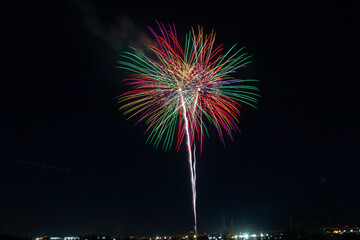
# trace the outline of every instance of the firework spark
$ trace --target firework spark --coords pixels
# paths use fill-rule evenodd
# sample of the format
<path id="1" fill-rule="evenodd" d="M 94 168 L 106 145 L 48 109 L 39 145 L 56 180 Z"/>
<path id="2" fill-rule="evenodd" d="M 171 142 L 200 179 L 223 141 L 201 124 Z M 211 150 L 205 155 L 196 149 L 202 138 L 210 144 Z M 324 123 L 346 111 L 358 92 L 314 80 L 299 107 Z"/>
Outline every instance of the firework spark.
<path id="1" fill-rule="evenodd" d="M 162 23 L 158 23 L 159 29 L 159 34 L 149 27 L 157 42 L 157 46 L 149 44 L 149 48 L 157 57 L 151 58 L 144 55 L 137 55 L 128 51 L 121 55 L 124 60 L 119 62 L 119 68 L 130 70 L 133 74 L 124 81 L 131 86 L 130 90 L 118 96 L 118 101 L 123 105 L 119 108 L 130 118 L 136 115 L 140 118 L 137 122 L 145 121 L 148 126 L 146 131 L 148 135 L 147 141 L 153 144 L 156 149 L 160 144 L 167 152 L 173 145 L 178 152 L 183 141 L 186 141 L 192 190 L 195 234 L 197 230 L 196 201 L 196 163 L 195 150 L 198 143 L 201 153 L 203 146 L 203 137 L 209 135 L 207 125 L 214 125 L 223 144 L 225 144 L 224 135 L 228 135 L 233 141 L 233 133 L 239 131 L 237 124 L 240 113 L 239 109 L 242 103 L 255 107 L 259 97 L 258 88 L 250 84 L 258 81 L 250 79 L 245 80 L 233 78 L 229 76 L 250 62 L 250 56 L 243 52 L 243 48 L 235 50 L 236 44 L 223 54 L 223 45 L 215 46 L 215 32 L 205 36 L 201 27 L 195 32 L 194 28 L 186 35 L 184 48 L 178 41 L 175 26 L 171 25 L 165 27 Z"/>

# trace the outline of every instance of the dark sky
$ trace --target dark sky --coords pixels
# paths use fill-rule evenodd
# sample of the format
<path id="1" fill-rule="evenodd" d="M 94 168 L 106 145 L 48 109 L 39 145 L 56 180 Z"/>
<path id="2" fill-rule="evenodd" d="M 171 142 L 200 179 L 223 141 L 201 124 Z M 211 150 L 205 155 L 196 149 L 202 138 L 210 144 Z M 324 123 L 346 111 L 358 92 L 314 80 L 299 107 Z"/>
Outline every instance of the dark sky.
<path id="1" fill-rule="evenodd" d="M 243 3 L 184 3 L 180 4 L 130 1 L 75 1 L 46 1 L 34 4 L 16 2 L 2 8 L 1 80 L 0 187 L 0 224 L 10 233 L 39 235 L 43 233 L 53 235 L 86 234 L 90 228 L 93 232 L 113 234 L 118 229 L 121 234 L 162 234 L 185 233 L 192 229 L 191 193 L 186 150 L 163 152 L 145 144 L 144 125 L 134 126 L 135 120 L 127 120 L 118 109 L 115 97 L 127 89 L 120 80 L 130 73 L 115 68 L 119 56 L 128 43 L 141 44 L 151 35 L 146 26 L 156 27 L 155 19 L 167 23 L 175 22 L 180 40 L 192 26 L 203 25 L 206 31 L 216 30 L 218 42 L 229 48 L 235 43 L 245 47 L 253 57 L 254 63 L 238 73 L 238 77 L 259 79 L 262 97 L 257 110 L 243 107 L 239 126 L 242 132 L 224 147 L 213 131 L 211 138 L 205 140 L 203 154 L 198 156 L 198 221 L 200 231 L 220 231 L 223 218 L 234 221 L 236 231 L 251 229 L 279 229 L 289 226 L 289 218 L 294 222 L 316 221 L 324 225 L 348 225 L 360 223 L 359 124 L 357 114 L 359 107 L 359 56 L 356 52 L 358 26 L 355 6 L 340 1 L 323 4 L 300 3 L 294 0 L 275 4 L 247 1 Z"/>

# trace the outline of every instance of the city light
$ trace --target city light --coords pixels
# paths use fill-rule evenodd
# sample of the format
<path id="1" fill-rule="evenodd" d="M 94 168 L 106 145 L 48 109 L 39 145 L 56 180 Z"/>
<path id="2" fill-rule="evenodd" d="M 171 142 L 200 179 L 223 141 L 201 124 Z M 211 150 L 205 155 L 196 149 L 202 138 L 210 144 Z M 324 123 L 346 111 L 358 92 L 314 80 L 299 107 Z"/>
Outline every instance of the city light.
<path id="1" fill-rule="evenodd" d="M 218 233 L 213 233 L 197 234 L 191 233 L 191 235 L 184 235 L 162 236 L 143 237 L 135 236 L 130 236 L 130 240 L 170 240 L 174 239 L 187 240 L 195 240 L 199 239 L 206 240 L 260 240 L 270 239 L 277 240 L 287 239 L 288 229 L 283 231 L 269 232 L 253 231 L 239 232 L 235 235 L 222 234 Z M 349 227 L 341 227 L 323 228 L 324 232 L 330 236 L 331 235 L 336 236 L 356 234 L 360 234 L 360 227 L 356 226 L 351 226 Z M 29 240 L 86 240 L 90 240 L 89 237 L 83 238 L 72 236 L 64 237 L 60 237 L 56 236 L 54 237 L 43 235 L 40 237 L 29 238 Z M 113 236 L 100 235 L 96 235 L 91 239 L 102 240 L 120 240 L 119 231 L 117 237 Z M 124 240 L 124 236 L 120 238 Z"/>

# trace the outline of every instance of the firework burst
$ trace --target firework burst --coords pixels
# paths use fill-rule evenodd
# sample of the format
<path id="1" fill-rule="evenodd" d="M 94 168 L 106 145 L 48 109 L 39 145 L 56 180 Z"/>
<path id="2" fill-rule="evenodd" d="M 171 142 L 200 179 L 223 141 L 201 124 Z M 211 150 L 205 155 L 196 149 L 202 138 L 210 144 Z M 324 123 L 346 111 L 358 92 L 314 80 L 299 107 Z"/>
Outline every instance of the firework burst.
<path id="1" fill-rule="evenodd" d="M 196 209 L 196 161 L 195 154 L 197 144 L 202 152 L 203 137 L 208 134 L 208 124 L 215 126 L 221 141 L 225 144 L 223 136 L 228 135 L 233 141 L 233 133 L 239 131 L 237 124 L 240 113 L 239 109 L 242 103 L 255 107 L 259 97 L 258 88 L 251 85 L 258 80 L 248 79 L 234 79 L 230 75 L 250 63 L 250 56 L 241 49 L 235 50 L 236 44 L 223 54 L 223 45 L 215 46 L 215 32 L 205 35 L 202 28 L 198 27 L 197 33 L 193 28 L 185 37 L 185 43 L 183 47 L 179 44 L 174 24 L 167 27 L 158 22 L 159 34 L 149 27 L 156 40 L 157 45 L 149 45 L 150 50 L 157 56 L 153 58 L 143 55 L 137 55 L 129 51 L 121 55 L 124 60 L 119 62 L 119 68 L 130 70 L 133 74 L 124 81 L 131 86 L 130 90 L 118 96 L 118 101 L 123 105 L 119 108 L 130 118 L 138 115 L 138 122 L 146 121 L 148 137 L 147 142 L 151 142 L 156 148 L 160 145 L 167 151 L 174 145 L 177 151 L 185 140 L 187 147 L 193 198 L 193 208 L 196 232 L 197 228 Z"/>

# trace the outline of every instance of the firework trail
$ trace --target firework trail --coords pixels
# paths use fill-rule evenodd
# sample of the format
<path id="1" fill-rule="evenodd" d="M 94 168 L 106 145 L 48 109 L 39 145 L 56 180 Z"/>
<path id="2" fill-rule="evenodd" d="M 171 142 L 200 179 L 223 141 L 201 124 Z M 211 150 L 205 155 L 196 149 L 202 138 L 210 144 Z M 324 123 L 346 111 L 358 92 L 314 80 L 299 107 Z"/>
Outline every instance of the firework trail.
<path id="1" fill-rule="evenodd" d="M 195 147 L 195 143 L 194 146 L 194 160 L 192 156 L 190 137 L 189 126 L 189 122 L 187 117 L 185 104 L 184 101 L 182 93 L 181 95 L 181 103 L 183 110 L 184 119 L 185 123 L 185 127 L 187 142 L 188 153 L 189 157 L 188 157 L 190 172 L 190 177 L 192 189 L 193 208 L 194 218 L 194 224 L 195 234 L 197 234 L 197 224 L 196 203 L 196 168 Z M 196 102 L 195 100 L 194 111 L 196 107 Z"/>
<path id="2" fill-rule="evenodd" d="M 143 54 L 137 55 L 128 51 L 121 55 L 124 60 L 119 62 L 119 68 L 130 70 L 133 74 L 128 78 L 124 80 L 132 89 L 118 96 L 118 102 L 122 104 L 120 108 L 130 119 L 136 115 L 140 118 L 136 123 L 143 121 L 147 123 L 148 142 L 152 143 L 156 149 L 160 144 L 167 152 L 173 145 L 178 152 L 182 142 L 186 142 L 191 183 L 195 233 L 197 233 L 196 198 L 196 146 L 198 143 L 201 154 L 203 146 L 203 137 L 209 135 L 207 125 L 214 125 L 223 144 L 225 134 L 233 141 L 233 132 L 239 132 L 237 125 L 240 113 L 239 109 L 242 103 L 255 107 L 259 97 L 258 88 L 250 84 L 258 81 L 250 79 L 245 80 L 233 78 L 229 75 L 251 62 L 247 53 L 242 52 L 243 48 L 235 50 L 236 44 L 223 54 L 223 45 L 215 46 L 215 32 L 205 36 L 201 27 L 195 32 L 194 28 L 186 35 L 184 48 L 179 44 L 174 24 L 166 26 L 157 22 L 159 29 L 159 34 L 149 27 L 155 38 L 157 45 L 149 45 L 149 49 L 155 54 L 154 59 Z"/>
<path id="3" fill-rule="evenodd" d="M 16 160 L 16 164 L 17 163 L 24 165 L 38 167 L 50 169 L 52 169 L 66 171 L 71 171 L 71 169 L 69 168 L 62 167 L 50 165 L 44 164 L 37 162 L 24 161 Z"/>

